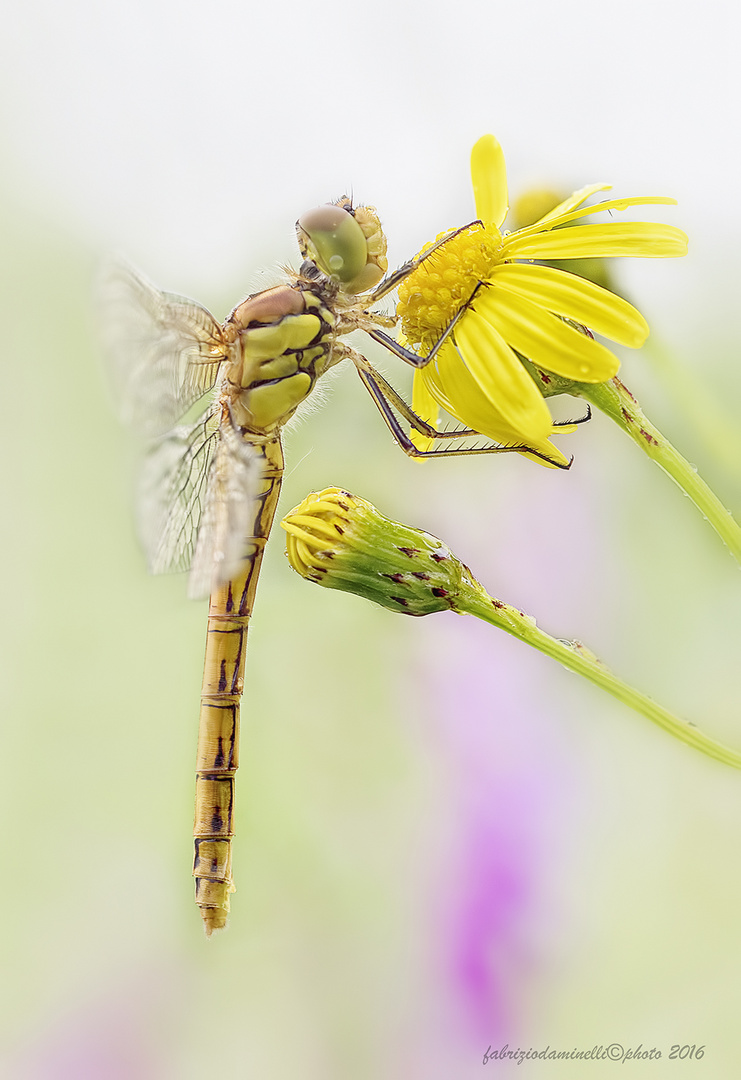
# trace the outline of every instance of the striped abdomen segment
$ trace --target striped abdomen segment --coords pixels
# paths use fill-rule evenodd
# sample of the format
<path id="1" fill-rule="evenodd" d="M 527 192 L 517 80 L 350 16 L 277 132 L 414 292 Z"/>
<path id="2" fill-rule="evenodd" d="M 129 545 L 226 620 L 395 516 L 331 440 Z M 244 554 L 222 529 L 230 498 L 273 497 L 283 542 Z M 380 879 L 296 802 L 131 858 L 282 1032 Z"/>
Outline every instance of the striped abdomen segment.
<path id="1" fill-rule="evenodd" d="M 196 901 L 200 909 L 207 935 L 225 926 L 229 909 L 229 894 L 233 891 L 231 843 L 233 836 L 235 774 L 239 763 L 240 700 L 242 695 L 246 640 L 264 548 L 275 515 L 283 470 L 283 456 L 279 439 L 254 447 L 264 458 L 262 477 L 255 500 L 255 514 L 251 537 L 245 538 L 245 554 L 242 572 L 212 594 L 210 601 L 198 739 L 194 833 L 195 843 L 194 869 Z"/>

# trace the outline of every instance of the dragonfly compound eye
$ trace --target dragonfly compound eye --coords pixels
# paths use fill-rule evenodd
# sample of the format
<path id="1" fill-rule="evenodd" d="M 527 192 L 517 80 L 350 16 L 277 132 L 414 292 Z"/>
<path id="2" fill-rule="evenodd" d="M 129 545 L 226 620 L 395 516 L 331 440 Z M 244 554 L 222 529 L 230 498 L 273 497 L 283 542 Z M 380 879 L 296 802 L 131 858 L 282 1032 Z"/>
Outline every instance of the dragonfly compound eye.
<path id="1" fill-rule="evenodd" d="M 380 266 L 378 256 L 371 250 L 366 233 L 352 213 L 341 204 L 327 204 L 308 211 L 299 218 L 296 227 L 299 245 L 303 257 L 315 263 L 322 272 L 339 283 L 346 291 L 356 293 L 365 291 L 373 287 L 383 276 L 386 266 Z"/>

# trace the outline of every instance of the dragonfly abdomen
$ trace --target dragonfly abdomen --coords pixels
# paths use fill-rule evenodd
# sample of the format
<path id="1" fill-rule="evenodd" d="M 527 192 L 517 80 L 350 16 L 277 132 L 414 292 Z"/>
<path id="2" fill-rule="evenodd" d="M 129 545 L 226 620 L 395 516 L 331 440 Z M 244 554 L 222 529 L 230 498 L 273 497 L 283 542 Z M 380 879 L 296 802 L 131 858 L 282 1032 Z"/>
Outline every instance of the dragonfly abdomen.
<path id="1" fill-rule="evenodd" d="M 213 591 L 210 601 L 198 739 L 194 832 L 195 854 L 193 872 L 197 899 L 207 935 L 226 925 L 230 895 L 233 891 L 231 846 L 234 833 L 234 798 L 235 776 L 239 763 L 240 703 L 242 694 L 247 633 L 265 544 L 276 510 L 283 470 L 282 448 L 277 438 L 254 446 L 255 453 L 263 458 L 260 485 L 255 497 L 252 536 L 245 538 L 244 557 L 239 574 Z"/>
<path id="2" fill-rule="evenodd" d="M 209 620 L 196 768 L 196 793 L 194 826 L 195 852 L 193 873 L 196 887 L 196 902 L 200 908 L 207 934 L 226 925 L 230 894 L 234 889 L 231 871 L 231 842 L 234 835 L 234 789 L 239 750 L 240 704 L 248 616 L 240 620 L 241 626 L 224 627 L 218 617 L 210 616 Z M 239 649 L 235 657 L 227 659 L 224 653 L 230 654 Z M 233 641 L 222 640 L 233 636 Z"/>

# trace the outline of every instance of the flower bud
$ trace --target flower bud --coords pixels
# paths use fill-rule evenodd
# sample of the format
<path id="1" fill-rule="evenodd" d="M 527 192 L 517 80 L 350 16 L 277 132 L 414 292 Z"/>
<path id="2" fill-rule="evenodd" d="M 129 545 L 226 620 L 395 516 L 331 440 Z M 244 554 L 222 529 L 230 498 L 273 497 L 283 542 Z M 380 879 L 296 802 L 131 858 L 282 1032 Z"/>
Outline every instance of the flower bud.
<path id="1" fill-rule="evenodd" d="M 287 553 L 290 564 L 301 576 L 324 586 L 357 594 L 391 610 L 414 616 L 450 609 L 456 610 L 460 591 L 475 584 L 470 572 L 439 539 L 427 533 L 386 519 L 368 502 L 338 488 L 330 488 L 318 493 L 312 493 L 280 523 L 287 533 Z"/>

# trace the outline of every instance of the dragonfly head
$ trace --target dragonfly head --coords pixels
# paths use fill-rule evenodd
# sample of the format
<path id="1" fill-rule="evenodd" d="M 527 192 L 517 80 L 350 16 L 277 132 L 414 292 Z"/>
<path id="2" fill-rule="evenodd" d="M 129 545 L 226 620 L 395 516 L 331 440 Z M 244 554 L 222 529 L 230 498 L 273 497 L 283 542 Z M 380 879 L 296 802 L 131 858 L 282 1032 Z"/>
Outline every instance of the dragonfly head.
<path id="1" fill-rule="evenodd" d="M 297 238 L 303 258 L 316 266 L 320 272 L 337 283 L 344 292 L 355 294 L 363 293 L 373 288 L 383 277 L 388 267 L 386 255 L 387 242 L 374 207 L 365 206 L 353 207 L 351 200 L 344 195 L 339 201 L 311 209 L 301 216 L 296 223 Z"/>

